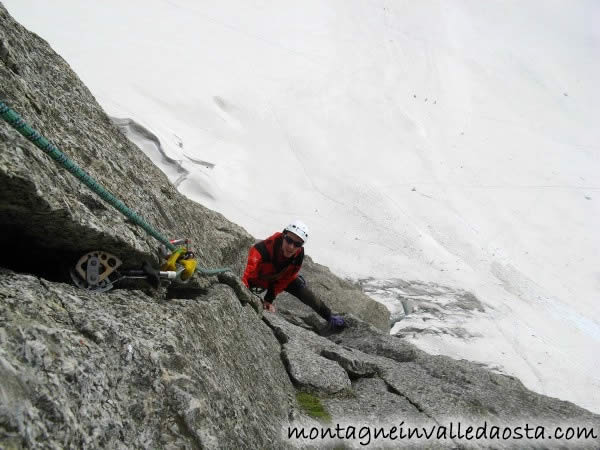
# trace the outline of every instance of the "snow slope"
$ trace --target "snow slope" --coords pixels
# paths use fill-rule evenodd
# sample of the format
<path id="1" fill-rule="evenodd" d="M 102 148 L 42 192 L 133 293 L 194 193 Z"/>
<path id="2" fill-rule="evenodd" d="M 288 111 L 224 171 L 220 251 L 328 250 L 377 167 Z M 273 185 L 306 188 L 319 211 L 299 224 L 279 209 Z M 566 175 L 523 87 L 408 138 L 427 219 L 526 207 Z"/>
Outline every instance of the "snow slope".
<path id="1" fill-rule="evenodd" d="M 600 112 L 600 57 L 600 3 L 590 0 L 565 2 L 332 0 L 296 2 L 231 0 L 216 2 L 178 0 L 76 1 L 4 0 L 4 4 L 17 20 L 46 39 L 73 67 L 110 115 L 121 118 L 131 135 L 188 197 L 220 212 L 261 238 L 300 217 L 312 228 L 307 253 L 342 276 L 373 279 L 364 288 L 396 311 L 407 297 L 414 304 L 429 305 L 425 314 L 406 317 L 393 328 L 429 351 L 478 361 L 521 379 L 532 390 L 572 401 L 600 413 L 600 232 L 600 128 L 596 125 Z M 483 307 L 462 308 L 463 290 L 474 294 Z M 429 285 L 433 293 L 422 293 L 422 285 Z M 412 288 L 401 280 L 416 280 Z"/>

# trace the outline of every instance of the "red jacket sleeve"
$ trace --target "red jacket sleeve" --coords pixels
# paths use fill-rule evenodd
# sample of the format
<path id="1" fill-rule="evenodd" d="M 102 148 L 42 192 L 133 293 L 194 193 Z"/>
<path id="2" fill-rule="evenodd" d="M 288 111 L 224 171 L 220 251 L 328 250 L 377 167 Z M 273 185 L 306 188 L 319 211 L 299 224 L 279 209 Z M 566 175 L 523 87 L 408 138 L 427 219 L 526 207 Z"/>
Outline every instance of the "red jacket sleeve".
<path id="1" fill-rule="evenodd" d="M 258 278 L 259 274 L 259 268 L 262 258 L 260 254 L 253 245 L 249 251 L 247 263 L 244 274 L 243 273 L 242 282 L 249 288 L 249 280 Z"/>

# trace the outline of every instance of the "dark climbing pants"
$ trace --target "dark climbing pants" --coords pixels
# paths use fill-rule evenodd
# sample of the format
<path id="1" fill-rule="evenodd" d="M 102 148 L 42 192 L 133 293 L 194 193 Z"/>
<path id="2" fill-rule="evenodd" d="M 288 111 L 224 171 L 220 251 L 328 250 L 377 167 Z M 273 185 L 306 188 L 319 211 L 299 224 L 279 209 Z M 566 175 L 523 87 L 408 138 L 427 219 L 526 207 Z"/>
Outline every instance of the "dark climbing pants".
<path id="1" fill-rule="evenodd" d="M 296 297 L 305 304 L 310 307 L 326 320 L 329 320 L 331 313 L 330 309 L 319 299 L 317 298 L 315 294 L 306 287 L 306 283 L 300 275 L 290 283 L 285 289 L 285 291 Z"/>

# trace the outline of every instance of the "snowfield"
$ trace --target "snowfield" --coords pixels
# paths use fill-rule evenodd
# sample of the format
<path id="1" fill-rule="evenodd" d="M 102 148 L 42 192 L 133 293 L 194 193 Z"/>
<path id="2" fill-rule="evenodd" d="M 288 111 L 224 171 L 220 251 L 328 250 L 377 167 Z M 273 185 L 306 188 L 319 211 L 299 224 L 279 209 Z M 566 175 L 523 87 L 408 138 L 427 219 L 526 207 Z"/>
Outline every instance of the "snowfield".
<path id="1" fill-rule="evenodd" d="M 392 330 L 431 352 L 476 361 L 520 379 L 530 389 L 576 403 L 600 413 L 600 143 L 600 27 L 600 3 L 593 1 L 476 2 L 467 0 L 406 2 L 385 0 L 255 1 L 142 0 L 87 2 L 76 0 L 3 0 L 10 13 L 25 26 L 42 36 L 68 61 L 110 115 L 188 197 L 218 211 L 260 239 L 299 217 L 312 228 L 306 252 L 341 276 L 360 280 L 365 290 L 388 306 L 396 321 Z"/>

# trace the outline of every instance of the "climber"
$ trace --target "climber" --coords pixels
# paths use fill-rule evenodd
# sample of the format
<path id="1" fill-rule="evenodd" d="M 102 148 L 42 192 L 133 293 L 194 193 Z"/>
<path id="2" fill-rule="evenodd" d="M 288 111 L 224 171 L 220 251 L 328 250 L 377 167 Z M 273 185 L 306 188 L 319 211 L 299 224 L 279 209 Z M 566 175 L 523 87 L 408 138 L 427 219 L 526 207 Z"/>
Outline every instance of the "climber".
<path id="1" fill-rule="evenodd" d="M 293 295 L 313 309 L 326 320 L 332 328 L 343 328 L 346 324 L 342 317 L 331 313 L 330 309 L 307 288 L 303 277 L 298 275 L 304 258 L 304 245 L 308 238 L 308 227 L 300 221 L 294 221 L 281 232 L 277 232 L 268 238 L 259 242 L 250 248 L 247 265 L 242 278 L 243 283 L 254 292 L 267 291 L 263 301 L 263 308 L 271 312 L 275 312 L 273 302 L 278 294 L 285 291 Z"/>

